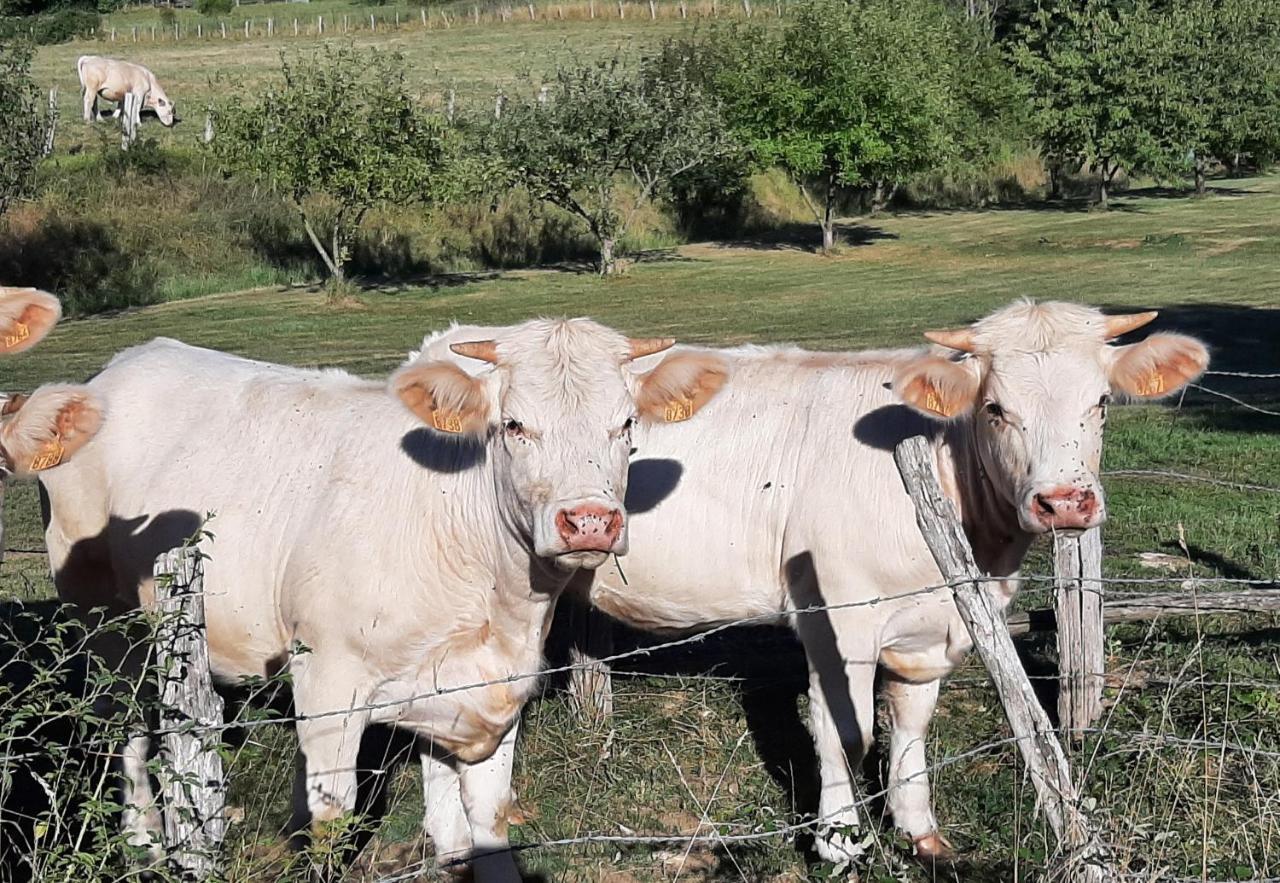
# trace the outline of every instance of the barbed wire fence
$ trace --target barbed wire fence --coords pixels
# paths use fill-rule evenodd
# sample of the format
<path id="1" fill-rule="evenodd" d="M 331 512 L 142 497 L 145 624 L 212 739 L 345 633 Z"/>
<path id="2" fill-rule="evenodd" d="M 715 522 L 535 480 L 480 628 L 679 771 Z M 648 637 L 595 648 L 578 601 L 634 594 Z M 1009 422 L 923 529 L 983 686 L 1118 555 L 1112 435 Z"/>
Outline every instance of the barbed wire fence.
<path id="1" fill-rule="evenodd" d="M 1081 750 L 1068 753 L 1075 764 L 1072 779 L 1085 789 L 1097 763 L 1115 755 L 1154 757 L 1161 751 L 1181 750 L 1169 763 L 1185 764 L 1187 759 L 1220 758 L 1219 785 L 1227 762 L 1250 771 L 1260 793 L 1256 818 L 1273 827 L 1280 818 L 1280 744 L 1256 730 L 1252 739 L 1210 734 L 1207 718 L 1189 735 L 1160 717 L 1151 729 L 1123 729 L 1112 718 L 1127 693 L 1159 687 L 1168 692 L 1253 690 L 1280 696 L 1280 661 L 1276 677 L 1212 677 L 1202 668 L 1194 670 L 1204 642 L 1202 619 L 1210 615 L 1267 614 L 1280 610 L 1280 579 L 1192 575 L 1188 557 L 1186 574 L 1145 577 L 1110 577 L 1097 574 L 1078 581 L 1077 592 L 1099 599 L 1099 612 L 1150 607 L 1126 622 L 1185 616 L 1195 623 L 1197 642 L 1173 677 L 1159 678 L 1139 670 L 1138 656 L 1126 671 L 1108 671 L 1105 663 L 1074 672 L 1101 688 L 1112 677 L 1110 702 L 1097 708 L 1096 723 L 1072 728 L 1086 742 Z M 742 626 L 774 625 L 799 617 L 899 602 L 904 598 L 956 591 L 965 585 L 980 586 L 997 578 L 965 576 L 890 598 L 816 606 L 743 618 L 688 635 L 646 643 L 597 658 L 444 687 L 393 701 L 370 703 L 307 716 L 257 709 L 218 723 L 194 720 L 157 728 L 153 736 L 183 736 L 216 746 L 210 738 L 235 730 L 245 742 L 228 757 L 228 766 L 235 771 L 238 754 L 253 743 L 253 732 L 290 726 L 303 720 L 404 707 L 446 695 L 590 670 L 637 678 L 668 678 L 682 687 L 696 682 L 741 682 L 750 678 L 708 673 L 671 675 L 619 668 L 674 651 L 695 647 Z M 634 832 L 620 819 L 616 831 L 598 830 L 513 843 L 515 853 L 632 847 L 728 850 L 739 845 L 792 843 L 838 823 L 850 808 L 871 812 L 889 791 L 883 786 L 834 811 L 793 821 L 721 819 L 702 813 L 694 830 Z M 63 709 L 34 701 L 40 687 L 52 683 L 36 663 L 20 654 L 0 660 L 0 682 L 12 685 L 0 695 L 0 707 L 21 725 L 47 730 L 48 718 L 75 717 L 103 697 L 82 689 Z M 46 761 L 53 770 L 69 766 L 73 756 L 102 758 L 118 750 L 122 731 L 106 726 L 96 731 L 81 726 L 65 737 L 41 742 L 11 728 L 0 727 L 7 778 L 25 761 Z M 58 617 L 37 624 L 54 639 L 44 649 L 57 648 L 44 669 L 59 672 L 82 665 L 92 630 Z M 1100 825 L 1103 847 L 1125 860 L 1112 868 L 1105 879 L 1212 881 L 1207 872 L 1193 878 L 1130 854 L 1111 838 L 1110 817 Z M 975 746 L 936 757 L 919 775 L 934 776 L 959 765 L 998 755 L 1037 739 L 1036 735 L 992 733 Z M 1279 488 L 1213 476 L 1154 469 L 1108 471 L 1106 475 L 1208 485 L 1242 493 L 1275 494 Z M 438 854 L 409 860 L 393 870 L 368 875 L 379 883 L 397 883 L 470 861 L 475 855 Z M 90 821 L 76 816 L 74 800 L 63 800 L 56 775 L 35 777 L 65 832 L 85 831 Z M 0 843 L 5 824 L 31 827 L 30 847 L 48 840 L 49 812 L 14 818 L 5 799 L 9 786 L 0 784 Z M 1021 576 L 1023 601 L 1057 597 L 1061 590 L 1062 574 L 1034 573 Z M 1054 628 L 1053 610 L 1020 610 L 1011 617 L 1011 632 L 1022 634 Z M 1280 864 L 1280 855 L 1268 854 L 1241 865 L 1247 872 L 1228 878 L 1262 883 Z M 945 682 L 952 687 L 988 687 L 989 678 L 962 673 Z M 186 781 L 189 790 L 224 789 L 224 781 Z M 256 697 L 279 691 L 281 683 L 263 682 L 250 687 Z M 1025 675 L 1031 681 L 1061 682 L 1062 672 Z M 190 824 L 181 841 L 168 846 L 192 849 Z M 1274 379 L 1280 376 L 1216 372 L 1247 379 Z M 97 777 L 94 798 L 107 792 L 104 777 Z M 274 781 L 275 793 L 288 792 L 287 783 Z M 135 646 L 150 648 L 150 636 L 136 640 Z M 21 639 L 9 622 L 10 640 Z M 14 856 L 0 853 L 0 866 Z M 31 670 L 14 675 L 14 665 Z M 271 826 L 254 820 L 261 832 Z M 130 629 L 117 625 L 123 638 Z"/>

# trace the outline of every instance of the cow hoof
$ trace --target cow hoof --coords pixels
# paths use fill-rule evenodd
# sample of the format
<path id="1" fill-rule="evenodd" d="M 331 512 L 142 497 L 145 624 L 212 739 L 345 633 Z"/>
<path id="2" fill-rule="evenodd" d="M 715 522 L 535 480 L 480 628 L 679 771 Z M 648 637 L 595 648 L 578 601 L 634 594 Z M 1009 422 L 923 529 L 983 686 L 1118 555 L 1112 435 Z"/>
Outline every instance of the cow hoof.
<path id="1" fill-rule="evenodd" d="M 838 831 L 828 831 L 823 833 L 819 833 L 815 836 L 814 847 L 819 856 L 823 861 L 838 865 L 852 865 L 861 862 L 865 855 L 865 849 L 858 841 L 847 835 Z"/>
<path id="2" fill-rule="evenodd" d="M 939 833 L 935 831 L 921 836 L 914 839 L 915 854 L 921 860 L 927 863 L 942 863 L 947 864 L 954 863 L 957 858 L 957 853 L 953 846 Z"/>

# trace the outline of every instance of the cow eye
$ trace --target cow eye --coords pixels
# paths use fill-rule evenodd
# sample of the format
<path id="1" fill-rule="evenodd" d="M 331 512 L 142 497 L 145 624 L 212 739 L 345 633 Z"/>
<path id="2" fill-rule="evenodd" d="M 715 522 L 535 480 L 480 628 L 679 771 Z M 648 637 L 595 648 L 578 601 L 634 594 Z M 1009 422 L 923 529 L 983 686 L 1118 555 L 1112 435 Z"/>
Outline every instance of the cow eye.
<path id="1" fill-rule="evenodd" d="M 508 435 L 519 436 L 524 435 L 524 426 L 520 421 L 513 419 L 509 419 L 504 423 L 504 428 Z"/>
<path id="2" fill-rule="evenodd" d="M 1099 399 L 1097 407 L 1104 409 L 1111 403 L 1112 399 L 1111 394 L 1103 394 Z"/>
<path id="3" fill-rule="evenodd" d="M 629 433 L 633 430 L 636 420 L 634 416 L 627 418 L 623 425 L 622 430 L 625 433 Z"/>
<path id="4" fill-rule="evenodd" d="M 1002 407 L 996 402 L 987 402 L 984 407 L 985 413 L 994 420 L 999 420 L 1004 418 L 1004 412 Z"/>

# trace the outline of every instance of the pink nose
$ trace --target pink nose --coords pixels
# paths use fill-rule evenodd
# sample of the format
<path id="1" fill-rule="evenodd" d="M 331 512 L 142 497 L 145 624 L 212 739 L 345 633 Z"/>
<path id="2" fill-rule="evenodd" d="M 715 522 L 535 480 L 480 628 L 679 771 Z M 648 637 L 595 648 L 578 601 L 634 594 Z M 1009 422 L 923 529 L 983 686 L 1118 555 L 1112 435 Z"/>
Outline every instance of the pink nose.
<path id="1" fill-rule="evenodd" d="M 1031 502 L 1032 518 L 1049 530 L 1057 529 L 1082 530 L 1093 527 L 1097 522 L 1100 508 L 1098 499 L 1094 491 L 1066 486 L 1061 486 L 1036 494 Z"/>
<path id="2" fill-rule="evenodd" d="M 585 504 L 571 509 L 561 509 L 556 516 L 556 528 L 568 551 L 610 551 L 617 541 L 622 530 L 624 518 L 621 510 L 596 504 Z"/>

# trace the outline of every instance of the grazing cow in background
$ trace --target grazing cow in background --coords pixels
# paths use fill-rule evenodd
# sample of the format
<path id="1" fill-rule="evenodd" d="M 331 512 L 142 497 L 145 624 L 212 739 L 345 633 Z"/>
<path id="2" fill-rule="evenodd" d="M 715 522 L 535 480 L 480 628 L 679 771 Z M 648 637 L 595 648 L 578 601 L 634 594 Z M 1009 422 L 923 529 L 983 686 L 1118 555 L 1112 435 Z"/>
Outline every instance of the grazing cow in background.
<path id="1" fill-rule="evenodd" d="M 640 423 L 688 418 L 714 395 L 727 376 L 719 356 L 692 353 L 664 360 L 643 374 L 629 369 L 631 360 L 670 347 L 672 340 L 632 340 L 587 320 L 528 322 L 486 340 L 455 341 L 450 353 L 483 368 L 472 377 L 449 361 L 418 359 L 393 374 L 389 387 L 341 373 L 282 368 L 161 339 L 124 352 L 88 385 L 119 404 L 112 420 L 68 472 L 45 480 L 50 512 L 46 536 L 59 593 L 76 604 L 124 609 L 153 603 L 152 560 L 196 529 L 204 512 L 216 513 L 205 571 L 207 632 L 212 668 L 221 679 L 291 673 L 300 748 L 305 760 L 305 810 L 313 824 L 334 819 L 355 807 L 357 749 L 367 724 L 394 723 L 420 735 L 430 804 L 446 801 L 457 813 L 443 830 L 425 819 L 442 862 L 476 855 L 477 876 L 519 880 L 506 840 L 508 782 L 487 780 L 481 760 L 513 752 L 517 717 L 536 685 L 545 634 L 558 594 L 578 567 L 595 567 L 629 545 L 624 498 L 632 436 Z M 132 840 L 145 845 L 157 824 L 146 768 L 147 741 L 139 736 L 124 751 Z"/>
<path id="2" fill-rule="evenodd" d="M 0 478 L 24 477 L 58 465 L 73 454 L 95 434 L 101 422 L 102 410 L 95 397 L 82 387 L 50 383 L 30 395 L 0 395 Z M 53 295 L 30 288 L 12 288 L 0 286 L 0 355 L 19 353 L 35 345 L 53 328 L 61 314 L 60 302 Z M 0 519 L 0 557 L 3 553 L 3 523 Z M 3 500 L 3 485 L 0 485 L 0 505 Z"/>
<path id="3" fill-rule="evenodd" d="M 115 117 L 123 112 L 125 94 L 134 94 L 138 100 L 138 109 L 153 109 L 163 126 L 172 127 L 176 121 L 174 105 L 149 69 L 139 64 L 99 56 L 85 55 L 77 60 L 77 69 L 83 94 L 83 117 L 85 122 L 95 122 L 98 114 L 97 101 L 99 97 L 116 103 Z"/>
<path id="4" fill-rule="evenodd" d="M 796 630 L 810 667 L 810 712 L 821 777 L 817 851 L 828 861 L 854 860 L 859 854 L 854 774 L 872 738 L 875 674 L 882 668 L 891 721 L 888 805 L 896 823 L 924 857 L 947 858 L 952 852 L 933 815 L 924 742 L 942 678 L 960 663 L 972 644 L 948 590 L 919 593 L 944 581 L 922 537 L 891 453 L 898 442 L 917 433 L 931 437 L 943 488 L 956 506 L 980 568 L 1002 580 L 985 586 L 1003 609 L 1015 594 L 1022 559 L 1034 537 L 1053 531 L 1078 531 L 1101 525 L 1107 514 L 1098 474 L 1106 412 L 1112 397 L 1150 399 L 1174 394 L 1206 368 L 1209 356 L 1201 342 L 1177 334 L 1156 334 L 1126 347 L 1107 343 L 1155 318 L 1155 312 L 1114 317 L 1073 304 L 1017 302 L 965 329 L 926 334 L 944 349 L 828 353 L 754 346 L 725 351 L 677 350 L 726 359 L 731 379 L 700 421 L 637 434 L 627 497 L 633 546 L 623 570 L 610 562 L 570 586 L 608 614 L 633 626 L 663 632 L 685 632 L 751 617 L 776 616 Z M 805 607 L 852 606 L 801 614 Z M 429 357 L 449 341 L 446 337 L 426 349 Z M 459 334 L 493 333 L 469 327 Z"/>

